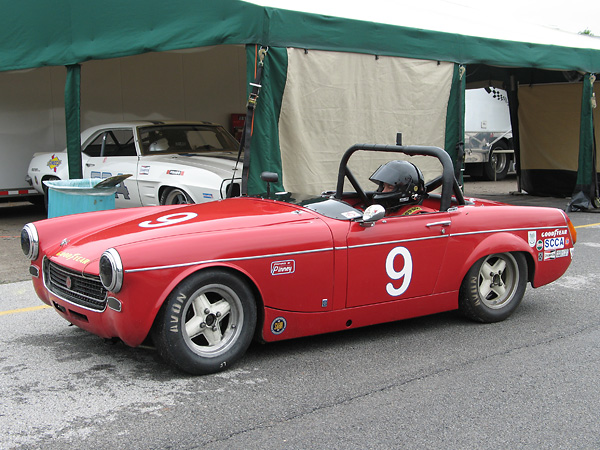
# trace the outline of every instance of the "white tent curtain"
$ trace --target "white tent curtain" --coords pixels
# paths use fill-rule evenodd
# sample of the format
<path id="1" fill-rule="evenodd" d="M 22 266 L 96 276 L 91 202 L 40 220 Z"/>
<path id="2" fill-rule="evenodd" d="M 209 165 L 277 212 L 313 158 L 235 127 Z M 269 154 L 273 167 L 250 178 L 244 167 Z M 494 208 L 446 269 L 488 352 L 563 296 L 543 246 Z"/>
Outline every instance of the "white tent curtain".
<path id="1" fill-rule="evenodd" d="M 582 89 L 581 83 L 568 84 L 521 86 L 519 88 L 519 120 L 521 155 L 521 169 L 526 170 L 564 170 L 576 172 L 578 167 L 580 120 Z M 600 114 L 596 114 L 594 119 L 596 131 L 600 130 Z M 596 97 L 600 97 L 600 87 L 595 87 Z M 600 165 L 596 168 L 600 171 Z"/>
<path id="2" fill-rule="evenodd" d="M 288 70 L 279 123 L 284 185 L 288 191 L 318 192 L 335 188 L 340 158 L 346 149 L 357 143 L 395 144 L 396 132 L 403 132 L 403 145 L 426 145 L 444 147 L 446 116 L 454 63 L 336 52 L 319 51 L 290 48 L 288 52 Z M 368 183 L 368 177 L 379 164 L 392 158 L 388 154 L 382 159 L 362 158 L 359 165 L 353 156 L 351 168 L 361 183 Z M 425 157 L 412 158 L 429 180 L 441 172 L 438 162 Z M 375 188 L 366 184 L 365 189 Z"/>

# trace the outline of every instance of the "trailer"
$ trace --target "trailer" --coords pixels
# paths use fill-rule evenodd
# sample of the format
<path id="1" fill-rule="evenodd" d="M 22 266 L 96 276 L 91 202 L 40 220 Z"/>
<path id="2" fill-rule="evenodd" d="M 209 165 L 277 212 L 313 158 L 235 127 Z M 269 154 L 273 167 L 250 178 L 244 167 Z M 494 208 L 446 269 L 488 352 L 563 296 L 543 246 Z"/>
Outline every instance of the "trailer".
<path id="1" fill-rule="evenodd" d="M 493 88 L 467 90 L 465 98 L 465 173 L 475 178 L 494 181 L 504 179 L 508 173 L 514 173 L 514 164 L 515 160 L 507 93 L 501 89 Z"/>
<path id="2" fill-rule="evenodd" d="M 43 202 L 43 196 L 38 193 L 26 180 L 27 172 L 29 163 L 36 149 L 33 146 L 28 149 L 14 149 L 6 142 L 10 137 L 6 135 L 0 135 L 0 158 L 2 162 L 0 166 L 0 202 L 29 201 L 33 203 L 39 203 Z"/>

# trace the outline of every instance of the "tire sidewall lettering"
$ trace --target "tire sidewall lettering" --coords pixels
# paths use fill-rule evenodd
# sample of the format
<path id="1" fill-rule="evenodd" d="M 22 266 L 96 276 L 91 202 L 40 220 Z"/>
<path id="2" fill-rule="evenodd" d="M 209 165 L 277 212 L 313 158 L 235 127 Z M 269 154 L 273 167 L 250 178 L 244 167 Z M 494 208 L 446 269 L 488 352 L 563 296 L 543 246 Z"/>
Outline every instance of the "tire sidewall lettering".
<path id="1" fill-rule="evenodd" d="M 181 316 L 181 312 L 183 308 L 184 303 L 187 297 L 184 293 L 179 293 L 177 296 L 175 301 L 171 307 L 171 313 L 169 321 L 169 331 L 177 334 L 180 330 Z"/>

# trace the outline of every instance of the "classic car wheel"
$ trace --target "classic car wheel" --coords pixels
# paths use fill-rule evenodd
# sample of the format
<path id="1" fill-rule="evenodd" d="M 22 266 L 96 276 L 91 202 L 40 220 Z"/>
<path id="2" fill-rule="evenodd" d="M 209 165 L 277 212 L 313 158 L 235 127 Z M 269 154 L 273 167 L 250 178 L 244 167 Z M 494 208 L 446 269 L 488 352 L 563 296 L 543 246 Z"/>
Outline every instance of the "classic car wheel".
<path id="1" fill-rule="evenodd" d="M 226 369 L 243 355 L 252 340 L 257 318 L 256 305 L 253 294 L 245 282 L 238 277 L 222 270 L 208 270 L 194 274 L 179 284 L 170 295 L 158 314 L 152 333 L 153 339 L 159 353 L 165 360 L 182 370 L 194 374 L 208 374 Z"/>
<path id="2" fill-rule="evenodd" d="M 48 209 L 48 195 L 49 197 L 48 191 L 49 189 L 47 185 L 46 187 L 46 184 L 42 182 L 42 186 L 44 199 L 44 205 L 46 212 Z M 52 176 L 50 176 L 46 178 L 42 181 L 51 181 L 60 180 L 58 177 Z"/>
<path id="3" fill-rule="evenodd" d="M 508 149 L 508 145 L 502 141 L 497 141 L 492 147 L 490 151 L 489 159 L 483 166 L 484 177 L 488 180 L 493 181 L 499 181 L 506 178 L 510 165 L 510 158 L 508 154 L 501 152 Z"/>
<path id="4" fill-rule="evenodd" d="M 166 188 L 162 193 L 160 199 L 160 204 L 163 205 L 188 204 L 194 203 L 193 202 L 187 193 L 181 189 L 177 188 Z"/>
<path id="5" fill-rule="evenodd" d="M 468 272 L 461 285 L 459 296 L 459 310 L 470 319 L 486 323 L 501 321 L 509 317 L 521 302 L 526 288 L 527 278 L 527 262 L 522 253 L 502 253 L 489 255 L 477 261 Z"/>

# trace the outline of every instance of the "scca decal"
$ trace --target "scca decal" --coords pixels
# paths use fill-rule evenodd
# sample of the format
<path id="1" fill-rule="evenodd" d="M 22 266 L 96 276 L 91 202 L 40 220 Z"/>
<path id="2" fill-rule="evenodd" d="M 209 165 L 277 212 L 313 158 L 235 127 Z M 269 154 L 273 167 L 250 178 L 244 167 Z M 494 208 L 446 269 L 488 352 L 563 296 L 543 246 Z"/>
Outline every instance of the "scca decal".
<path id="1" fill-rule="evenodd" d="M 554 238 L 544 239 L 544 249 L 547 250 L 551 250 L 560 249 L 564 248 L 565 242 L 565 238 L 563 237 L 558 237 Z"/>
<path id="2" fill-rule="evenodd" d="M 197 213 L 176 213 L 167 215 L 157 218 L 154 222 L 150 220 L 139 223 L 139 226 L 145 228 L 150 228 L 166 226 L 172 225 L 193 219 L 197 216 Z"/>
<path id="3" fill-rule="evenodd" d="M 386 271 L 388 276 L 393 280 L 403 279 L 400 288 L 395 288 L 392 282 L 388 283 L 386 286 L 386 290 L 388 294 L 395 297 L 403 294 L 409 287 L 411 281 L 413 268 L 412 261 L 412 257 L 409 250 L 404 247 L 396 247 L 390 251 L 386 259 Z M 404 263 L 401 271 L 396 271 L 394 267 L 395 258 L 401 255 L 403 258 Z"/>

